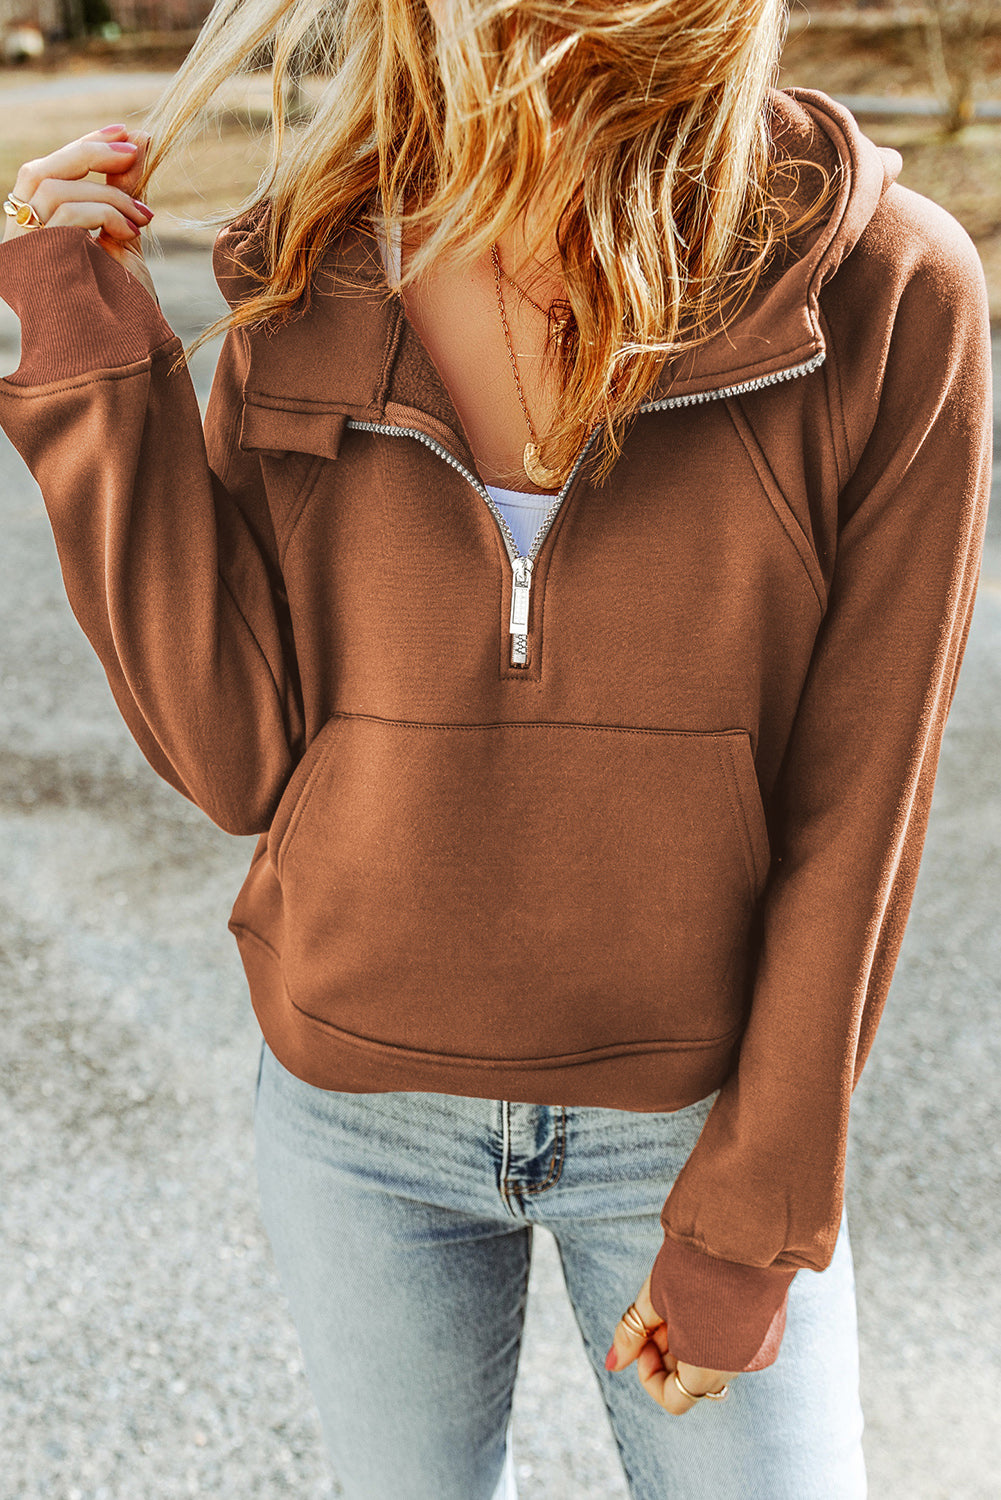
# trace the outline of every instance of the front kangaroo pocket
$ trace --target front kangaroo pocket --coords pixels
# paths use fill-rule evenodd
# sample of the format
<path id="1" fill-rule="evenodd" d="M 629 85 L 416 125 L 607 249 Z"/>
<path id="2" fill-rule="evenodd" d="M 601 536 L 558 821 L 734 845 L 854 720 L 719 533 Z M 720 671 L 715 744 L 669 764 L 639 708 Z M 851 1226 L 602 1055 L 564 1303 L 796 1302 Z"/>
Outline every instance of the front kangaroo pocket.
<path id="1" fill-rule="evenodd" d="M 751 923 L 768 868 L 768 842 L 747 731 L 739 729 L 700 733 L 559 723 L 428 724 L 338 714 L 326 725 L 279 808 L 269 845 L 284 901 L 283 969 L 291 1003 L 314 1017 L 354 1036 L 453 1058 L 522 1060 L 563 1057 L 640 1042 L 692 1045 L 726 1036 L 742 1024 L 746 1009 Z"/>

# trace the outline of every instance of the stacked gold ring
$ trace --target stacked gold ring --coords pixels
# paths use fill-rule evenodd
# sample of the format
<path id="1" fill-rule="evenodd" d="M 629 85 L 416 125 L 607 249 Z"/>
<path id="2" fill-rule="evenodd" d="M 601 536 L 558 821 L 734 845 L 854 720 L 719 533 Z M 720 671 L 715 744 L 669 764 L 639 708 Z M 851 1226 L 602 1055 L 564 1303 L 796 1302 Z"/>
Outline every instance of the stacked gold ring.
<path id="1" fill-rule="evenodd" d="M 4 211 L 9 217 L 13 217 L 19 226 L 29 228 L 45 227 L 35 209 L 27 202 L 18 198 L 11 191 L 3 204 Z"/>
<path id="2" fill-rule="evenodd" d="M 648 1327 L 644 1322 L 634 1301 L 627 1309 L 620 1319 L 630 1331 L 647 1339 L 651 1337 L 656 1328 L 663 1325 L 663 1318 L 658 1323 Z"/>

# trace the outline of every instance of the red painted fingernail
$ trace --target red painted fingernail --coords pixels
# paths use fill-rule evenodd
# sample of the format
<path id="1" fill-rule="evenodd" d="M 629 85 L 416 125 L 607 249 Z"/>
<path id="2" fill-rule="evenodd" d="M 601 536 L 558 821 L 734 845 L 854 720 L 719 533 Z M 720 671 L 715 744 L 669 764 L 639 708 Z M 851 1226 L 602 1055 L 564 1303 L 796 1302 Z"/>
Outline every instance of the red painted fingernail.
<path id="1" fill-rule="evenodd" d="M 614 1343 L 606 1355 L 605 1364 L 606 1369 L 613 1370 L 617 1367 L 617 1353 Z"/>
<path id="2" fill-rule="evenodd" d="M 154 216 L 153 211 L 148 208 L 145 204 L 138 200 L 132 199 L 134 205 L 150 219 Z"/>
<path id="3" fill-rule="evenodd" d="M 109 142 L 109 149 L 121 152 L 133 152 L 136 148 L 131 142 Z"/>

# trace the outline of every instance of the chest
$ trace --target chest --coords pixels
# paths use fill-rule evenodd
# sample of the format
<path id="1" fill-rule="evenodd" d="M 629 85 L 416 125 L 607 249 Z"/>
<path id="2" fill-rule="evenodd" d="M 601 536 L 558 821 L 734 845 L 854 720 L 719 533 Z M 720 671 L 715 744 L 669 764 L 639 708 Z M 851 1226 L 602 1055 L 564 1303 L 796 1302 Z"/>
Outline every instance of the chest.
<path id="1" fill-rule="evenodd" d="M 469 269 L 443 264 L 402 292 L 405 315 L 433 361 L 455 408 L 485 484 L 532 494 L 546 493 L 528 478 L 524 466 L 524 448 L 535 434 L 542 443 L 556 416 L 560 397 L 556 375 L 545 359 L 546 316 L 509 285 L 501 290 L 511 343 L 508 347 L 492 263 L 488 257 Z M 541 297 L 534 286 L 534 299 L 543 307 L 563 290 L 554 282 Z M 398 260 L 388 262 L 388 274 L 398 273 Z"/>

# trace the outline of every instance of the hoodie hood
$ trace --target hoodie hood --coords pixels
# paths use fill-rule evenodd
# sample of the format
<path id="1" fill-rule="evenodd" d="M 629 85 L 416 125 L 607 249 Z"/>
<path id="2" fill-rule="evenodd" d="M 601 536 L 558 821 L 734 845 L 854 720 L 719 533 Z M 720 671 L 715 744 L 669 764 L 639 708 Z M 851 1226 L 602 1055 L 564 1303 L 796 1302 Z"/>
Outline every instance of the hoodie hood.
<path id="1" fill-rule="evenodd" d="M 288 450 L 289 424 L 278 421 L 280 414 L 297 413 L 297 446 L 336 457 L 344 419 L 378 422 L 398 420 L 402 394 L 393 390 L 393 366 L 402 343 L 412 344 L 408 367 L 415 357 L 424 367 L 415 382 L 411 368 L 402 405 L 431 419 L 432 430 L 472 464 L 459 419 L 433 364 L 408 323 L 398 299 L 388 299 L 384 270 L 371 234 L 354 227 L 331 242 L 318 267 L 307 316 L 294 317 L 262 337 L 250 338 L 243 445 L 268 448 L 271 427 L 283 429 L 280 446 Z M 774 262 L 738 315 L 702 346 L 666 364 L 644 404 L 717 392 L 819 364 L 827 352 L 819 310 L 819 291 L 856 244 L 902 164 L 898 151 L 878 147 L 862 133 L 851 112 L 818 90 L 794 89 L 772 92 L 772 131 L 777 150 L 790 158 L 814 162 L 836 178 L 835 196 L 827 215 L 794 240 Z M 256 261 L 253 242 L 261 205 L 220 232 L 212 255 L 217 281 L 231 307 L 252 293 L 255 283 L 234 264 L 236 254 Z M 808 206 L 818 189 L 818 174 L 804 170 L 792 195 L 794 211 Z"/>
<path id="2" fill-rule="evenodd" d="M 784 255 L 776 259 L 737 318 L 700 348 L 666 366 L 651 398 L 679 396 L 755 380 L 824 359 L 826 348 L 819 311 L 819 291 L 856 245 L 882 198 L 901 170 L 902 158 L 895 149 L 878 147 L 862 133 L 851 112 L 819 90 L 792 89 L 772 94 L 772 132 L 777 152 L 790 159 L 814 163 L 835 179 L 835 194 L 827 215 L 790 243 Z M 792 198 L 793 213 L 807 209 L 818 187 L 817 173 L 803 172 Z"/>

